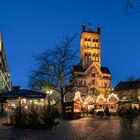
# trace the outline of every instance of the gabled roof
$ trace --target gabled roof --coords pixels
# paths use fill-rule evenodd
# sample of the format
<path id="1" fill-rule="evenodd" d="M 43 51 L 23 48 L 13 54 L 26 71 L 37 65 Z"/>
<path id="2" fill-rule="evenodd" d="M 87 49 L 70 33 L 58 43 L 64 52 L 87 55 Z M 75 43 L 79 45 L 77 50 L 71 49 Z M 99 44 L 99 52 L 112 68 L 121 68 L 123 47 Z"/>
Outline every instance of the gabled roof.
<path id="1" fill-rule="evenodd" d="M 86 71 L 85 70 L 82 66 L 83 65 L 77 64 L 79 65 L 74 65 L 73 67 L 73 71 L 82 72 Z"/>
<path id="2" fill-rule="evenodd" d="M 102 73 L 111 74 L 110 70 L 106 67 L 101 67 L 101 71 Z"/>
<path id="3" fill-rule="evenodd" d="M 121 82 L 118 84 L 117 85 L 115 88 L 116 91 L 119 90 L 117 91 L 122 90 L 128 90 L 140 88 L 140 80 L 137 80 L 133 81 Z"/>
<path id="4" fill-rule="evenodd" d="M 89 65 L 90 66 L 86 68 L 86 69 L 81 66 L 83 65 L 77 64 L 79 65 L 74 65 L 73 67 L 73 71 L 80 72 L 84 72 L 88 70 L 92 65 L 93 64 L 95 63 L 93 62 Z M 110 70 L 106 67 L 101 67 L 101 71 L 102 73 L 111 74 Z"/>
<path id="5" fill-rule="evenodd" d="M 90 69 L 94 67 L 100 75 L 101 73 L 101 71 L 94 62 L 91 62 L 89 66 L 88 68 L 87 66 L 87 70 L 86 68 L 85 73 L 89 72 Z"/>

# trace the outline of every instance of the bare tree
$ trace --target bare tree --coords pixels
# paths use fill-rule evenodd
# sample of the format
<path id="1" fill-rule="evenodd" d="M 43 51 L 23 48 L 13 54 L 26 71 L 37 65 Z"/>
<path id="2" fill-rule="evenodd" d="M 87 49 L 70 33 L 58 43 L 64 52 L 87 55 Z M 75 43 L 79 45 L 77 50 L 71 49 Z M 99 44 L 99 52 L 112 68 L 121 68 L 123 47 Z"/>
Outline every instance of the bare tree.
<path id="1" fill-rule="evenodd" d="M 76 60 L 77 59 L 77 55 L 76 51 L 74 47 L 75 46 L 74 43 L 75 35 L 71 36 L 67 36 L 69 35 L 65 36 L 64 40 L 57 45 L 56 46 L 53 50 L 48 50 L 34 57 L 37 63 L 37 70 L 33 71 L 29 77 L 29 86 L 34 89 L 41 89 L 49 86 L 54 88 L 60 93 L 61 97 L 61 104 L 63 108 L 63 101 L 65 89 L 65 85 L 68 83 L 71 76 L 71 70 L 72 66 Z"/>
<path id="2" fill-rule="evenodd" d="M 133 81 L 137 79 L 132 75 L 133 76 L 128 76 L 127 78 L 127 82 Z"/>
<path id="3" fill-rule="evenodd" d="M 135 12 L 140 13 L 140 4 L 138 0 L 125 0 L 125 13 L 127 16 L 130 12 L 132 10 L 137 11 Z"/>

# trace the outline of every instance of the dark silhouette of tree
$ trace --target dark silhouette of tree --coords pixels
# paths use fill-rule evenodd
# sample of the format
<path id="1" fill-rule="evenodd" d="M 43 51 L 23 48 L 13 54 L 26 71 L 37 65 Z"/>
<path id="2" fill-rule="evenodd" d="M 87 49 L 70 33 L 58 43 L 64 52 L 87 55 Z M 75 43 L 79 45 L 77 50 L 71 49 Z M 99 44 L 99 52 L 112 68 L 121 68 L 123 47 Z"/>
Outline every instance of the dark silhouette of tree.
<path id="1" fill-rule="evenodd" d="M 44 52 L 40 54 L 35 56 L 35 59 L 37 63 L 37 69 L 30 74 L 29 79 L 29 86 L 33 89 L 40 90 L 47 87 L 53 88 L 59 92 L 61 96 L 61 104 L 63 107 L 63 101 L 65 89 L 65 85 L 68 84 L 71 76 L 71 73 L 72 67 L 77 58 L 77 54 L 75 49 L 74 46 L 75 46 L 74 43 L 75 35 L 71 36 L 66 35 L 63 41 L 62 41 L 53 49 L 47 50 Z"/>
<path id="2" fill-rule="evenodd" d="M 128 76 L 127 78 L 127 82 L 136 80 L 137 79 L 133 76 Z"/>
<path id="3" fill-rule="evenodd" d="M 125 15 L 131 14 L 130 13 L 131 10 L 138 12 L 136 13 L 140 13 L 140 2 L 137 0 L 125 0 Z"/>

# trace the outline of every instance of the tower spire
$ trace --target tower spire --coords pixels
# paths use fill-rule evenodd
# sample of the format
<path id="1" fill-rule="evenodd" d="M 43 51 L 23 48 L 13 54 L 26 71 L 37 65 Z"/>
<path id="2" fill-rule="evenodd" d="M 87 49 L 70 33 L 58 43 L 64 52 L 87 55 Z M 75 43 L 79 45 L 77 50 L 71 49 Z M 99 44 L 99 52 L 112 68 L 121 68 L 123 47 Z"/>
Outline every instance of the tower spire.
<path id="1" fill-rule="evenodd" d="M 82 31 L 86 31 L 86 26 L 83 22 L 82 27 Z"/>
<path id="2" fill-rule="evenodd" d="M 100 26 L 98 23 L 97 32 L 98 33 L 100 34 L 101 31 Z"/>

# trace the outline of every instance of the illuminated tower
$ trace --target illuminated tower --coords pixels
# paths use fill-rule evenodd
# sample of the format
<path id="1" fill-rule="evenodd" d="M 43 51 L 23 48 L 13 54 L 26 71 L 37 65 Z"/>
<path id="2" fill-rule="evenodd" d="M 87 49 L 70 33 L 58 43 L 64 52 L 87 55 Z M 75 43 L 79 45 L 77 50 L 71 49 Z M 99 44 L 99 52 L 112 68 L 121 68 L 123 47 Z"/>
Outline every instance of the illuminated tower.
<path id="1" fill-rule="evenodd" d="M 82 26 L 82 31 L 80 39 L 80 59 L 81 65 L 85 68 L 87 68 L 93 61 L 95 65 L 96 64 L 99 68 L 99 70 L 101 66 L 100 61 L 101 61 L 100 56 L 100 28 L 98 24 L 97 31 L 92 31 L 92 30 L 90 27 L 87 31 L 86 29 L 86 25 L 84 23 Z"/>
<path id="2" fill-rule="evenodd" d="M 8 68 L 8 66 L 6 58 L 6 54 L 5 54 L 3 42 L 1 32 L 0 33 L 0 92 L 6 91 L 7 90 L 11 90 L 11 85 L 10 74 Z"/>
<path id="3" fill-rule="evenodd" d="M 86 30 L 86 26 L 84 23 L 82 26 L 82 32 L 80 38 L 80 64 L 74 65 L 73 67 L 71 83 L 67 87 L 68 90 L 74 93 L 78 91 L 81 93 L 82 97 L 86 97 L 89 96 L 94 98 L 95 100 L 99 94 L 102 94 L 103 96 L 107 96 L 110 94 L 111 90 L 111 73 L 109 69 L 107 67 L 101 66 L 101 56 L 100 37 L 100 29 L 99 24 L 96 30 L 97 31 L 92 30 L 90 26 Z"/>

